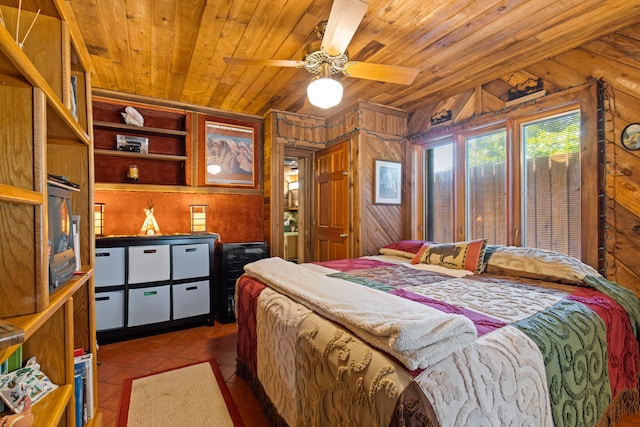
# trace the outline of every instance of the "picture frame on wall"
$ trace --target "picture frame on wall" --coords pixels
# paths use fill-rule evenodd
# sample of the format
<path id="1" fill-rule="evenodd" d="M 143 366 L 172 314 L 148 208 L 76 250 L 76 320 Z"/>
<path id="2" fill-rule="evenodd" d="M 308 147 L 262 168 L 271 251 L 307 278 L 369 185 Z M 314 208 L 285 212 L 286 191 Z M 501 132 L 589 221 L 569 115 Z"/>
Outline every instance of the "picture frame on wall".
<path id="1" fill-rule="evenodd" d="M 234 186 L 255 188 L 257 184 L 257 163 L 258 151 L 257 130 L 255 125 L 245 125 L 218 120 L 204 120 L 204 135 L 205 139 L 204 150 L 204 185 Z"/>
<path id="2" fill-rule="evenodd" d="M 374 204 L 386 204 L 397 205 L 401 204 L 402 165 L 400 162 L 380 160 L 375 160 L 375 183 L 374 187 L 375 191 Z"/>
<path id="3" fill-rule="evenodd" d="M 626 126 L 623 131 L 621 135 L 621 140 L 622 144 L 626 149 L 634 151 L 640 149 L 640 123 L 633 123 Z"/>

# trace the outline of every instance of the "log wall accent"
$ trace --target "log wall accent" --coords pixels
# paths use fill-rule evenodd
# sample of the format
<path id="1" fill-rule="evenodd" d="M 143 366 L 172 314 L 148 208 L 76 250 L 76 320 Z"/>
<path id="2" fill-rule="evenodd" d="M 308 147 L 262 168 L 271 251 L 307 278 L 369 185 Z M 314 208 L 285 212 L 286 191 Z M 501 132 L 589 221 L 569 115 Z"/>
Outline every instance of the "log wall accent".
<path id="1" fill-rule="evenodd" d="M 640 296 L 640 259 L 637 255 L 640 251 L 640 171 L 640 151 L 629 151 L 622 146 L 620 140 L 622 131 L 628 124 L 640 122 L 640 62 L 637 52 L 640 47 L 640 23 L 592 42 L 588 42 L 566 53 L 540 61 L 524 69 L 483 85 L 475 90 L 466 91 L 452 97 L 438 101 L 412 114 L 408 127 L 409 135 L 418 135 L 430 129 L 429 118 L 443 108 L 452 110 L 454 124 L 463 122 L 473 116 L 502 110 L 505 106 L 509 89 L 529 78 L 542 78 L 548 94 L 576 86 L 594 78 L 603 81 L 605 90 L 604 96 L 606 149 L 606 209 L 604 221 L 605 226 L 606 272 L 607 277 L 631 289 Z"/>

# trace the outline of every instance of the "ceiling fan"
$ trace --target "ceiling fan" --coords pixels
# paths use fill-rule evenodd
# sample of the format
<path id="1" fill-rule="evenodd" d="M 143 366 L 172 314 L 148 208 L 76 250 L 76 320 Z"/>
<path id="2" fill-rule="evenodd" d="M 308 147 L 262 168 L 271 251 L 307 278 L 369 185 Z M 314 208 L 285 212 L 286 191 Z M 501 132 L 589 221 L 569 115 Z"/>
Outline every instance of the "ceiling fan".
<path id="1" fill-rule="evenodd" d="M 341 102 L 343 87 L 338 81 L 331 79 L 331 75 L 341 72 L 344 76 L 407 85 L 413 82 L 420 70 L 408 67 L 350 61 L 348 56 L 347 47 L 361 22 L 368 7 L 367 3 L 362 0 L 334 0 L 328 21 L 323 22 L 316 26 L 315 33 L 321 42 L 310 43 L 305 49 L 304 60 L 252 59 L 225 57 L 224 61 L 231 65 L 276 66 L 298 68 L 304 68 L 309 72 L 317 75 L 309 85 L 307 89 L 309 100 L 312 104 L 321 108 L 330 108 Z"/>

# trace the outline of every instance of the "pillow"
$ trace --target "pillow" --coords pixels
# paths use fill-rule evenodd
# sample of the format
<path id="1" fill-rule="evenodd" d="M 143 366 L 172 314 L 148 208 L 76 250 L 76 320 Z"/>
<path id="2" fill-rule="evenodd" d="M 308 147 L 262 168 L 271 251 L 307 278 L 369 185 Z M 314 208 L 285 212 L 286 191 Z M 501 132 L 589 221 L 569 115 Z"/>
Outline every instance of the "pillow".
<path id="1" fill-rule="evenodd" d="M 567 284 L 580 284 L 586 275 L 597 277 L 601 275 L 595 269 L 570 256 L 556 252 L 535 248 L 508 246 L 492 246 L 487 249 L 486 260 L 486 273 L 500 275 L 522 277 Z"/>
<path id="2" fill-rule="evenodd" d="M 416 264 L 421 263 L 439 265 L 453 269 L 467 270 L 476 273 L 481 273 L 484 266 L 484 259 L 486 248 L 486 239 L 480 239 L 471 241 L 442 244 L 438 244 L 430 242 L 426 242 L 412 259 L 411 263 Z"/>
<path id="3" fill-rule="evenodd" d="M 408 258 L 413 258 L 418 252 L 425 242 L 424 240 L 401 240 L 380 248 L 379 253 L 382 255 L 387 255 L 403 257 Z"/>

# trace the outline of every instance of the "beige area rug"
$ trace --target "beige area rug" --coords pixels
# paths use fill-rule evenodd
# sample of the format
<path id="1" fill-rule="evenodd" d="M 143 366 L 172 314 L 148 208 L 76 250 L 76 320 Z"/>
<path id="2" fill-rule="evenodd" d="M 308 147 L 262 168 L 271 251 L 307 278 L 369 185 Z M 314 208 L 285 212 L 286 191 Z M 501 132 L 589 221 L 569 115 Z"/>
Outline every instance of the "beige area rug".
<path id="1" fill-rule="evenodd" d="M 209 427 L 213 426 L 226 427 L 245 427 L 215 360 L 210 360 L 146 376 L 125 380 L 118 416 L 118 427 L 183 427 Z"/>

